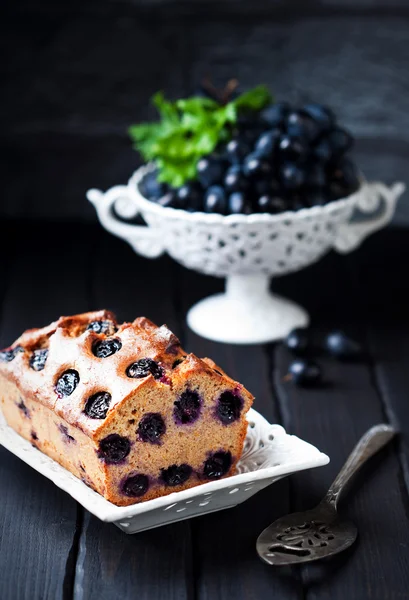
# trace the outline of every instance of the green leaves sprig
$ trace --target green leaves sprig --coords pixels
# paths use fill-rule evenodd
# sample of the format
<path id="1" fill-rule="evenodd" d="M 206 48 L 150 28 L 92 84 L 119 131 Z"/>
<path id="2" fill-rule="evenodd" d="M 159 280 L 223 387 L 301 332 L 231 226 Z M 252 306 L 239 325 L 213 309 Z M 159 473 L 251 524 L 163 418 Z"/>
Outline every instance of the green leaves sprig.
<path id="1" fill-rule="evenodd" d="M 205 97 L 192 97 L 171 102 L 166 100 L 161 92 L 154 95 L 152 101 L 160 115 L 160 121 L 130 126 L 129 134 L 134 143 L 134 148 L 138 150 L 146 161 L 155 161 L 159 171 L 158 181 L 167 183 L 174 187 L 179 187 L 189 180 L 195 179 L 197 175 L 197 162 L 204 156 L 211 153 L 220 142 L 227 142 L 231 137 L 239 113 L 259 111 L 272 102 L 271 94 L 265 86 L 260 85 L 224 105 Z"/>

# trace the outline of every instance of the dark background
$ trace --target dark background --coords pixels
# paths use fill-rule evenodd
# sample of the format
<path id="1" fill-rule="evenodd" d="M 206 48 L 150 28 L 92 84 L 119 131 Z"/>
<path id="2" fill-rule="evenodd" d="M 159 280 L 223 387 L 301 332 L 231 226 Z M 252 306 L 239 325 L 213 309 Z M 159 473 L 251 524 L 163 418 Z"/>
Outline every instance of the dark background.
<path id="1" fill-rule="evenodd" d="M 280 99 L 310 98 L 330 103 L 358 139 L 356 157 L 367 178 L 407 181 L 409 149 L 409 3 L 402 0 L 219 0 L 214 2 L 58 0 L 52 2 L 17 0 L 0 5 L 1 83 L 0 110 L 0 240 L 0 348 L 9 345 L 26 328 L 45 325 L 59 316 L 104 307 L 112 309 L 122 320 L 145 314 L 158 323 L 166 322 L 190 352 L 211 357 L 256 395 L 255 408 L 273 422 L 319 447 L 331 457 L 330 465 L 283 479 L 238 507 L 131 536 L 97 520 L 64 492 L 0 447 L 0 600 L 255 600 L 271 598 L 294 600 L 409 600 L 409 328 L 408 231 L 390 227 L 368 239 L 357 251 L 345 257 L 332 252 L 315 265 L 273 282 L 276 291 L 301 303 L 311 313 L 315 348 L 331 328 L 343 328 L 365 348 L 364 361 L 341 364 L 319 353 L 317 360 L 323 369 L 324 385 L 314 389 L 298 389 L 284 379 L 292 357 L 282 344 L 243 346 L 214 343 L 194 335 L 186 325 L 186 310 L 198 300 L 221 289 L 224 282 L 186 270 L 166 256 L 152 261 L 136 256 L 130 246 L 103 230 L 84 194 L 89 187 L 105 188 L 126 181 L 139 162 L 125 133 L 129 124 L 153 116 L 147 100 L 160 87 L 173 97 L 191 92 L 201 77 L 209 72 L 219 84 L 237 76 L 244 87 L 266 82 Z M 393 424 L 400 433 L 396 440 L 372 462 L 341 507 L 342 515 L 357 523 L 360 538 L 354 547 L 331 561 L 279 572 L 262 564 L 254 550 L 255 540 L 264 527 L 285 513 L 311 508 L 322 496 L 358 439 L 368 427 L 383 421 Z M 399 202 L 396 223 L 409 225 L 408 191 Z"/>
<path id="2" fill-rule="evenodd" d="M 55 2 L 16 0 L 3 3 L 0 16 L 0 43 L 3 48 L 0 130 L 2 151 L 0 217 L 95 220 L 94 211 L 85 199 L 85 191 L 90 187 L 105 188 L 126 181 L 138 163 L 138 156 L 131 148 L 126 131 L 129 124 L 154 115 L 147 100 L 159 88 L 173 97 L 190 93 L 204 74 L 210 74 L 219 85 L 236 76 L 244 87 L 262 82 L 268 84 L 278 99 L 313 99 L 331 104 L 358 139 L 356 157 L 366 177 L 381 179 L 388 183 L 406 179 L 409 157 L 409 4 L 403 0 L 298 0 L 230 0 L 181 2 L 169 0 L 62 0 Z M 399 201 L 396 223 L 409 223 L 407 195 Z"/>

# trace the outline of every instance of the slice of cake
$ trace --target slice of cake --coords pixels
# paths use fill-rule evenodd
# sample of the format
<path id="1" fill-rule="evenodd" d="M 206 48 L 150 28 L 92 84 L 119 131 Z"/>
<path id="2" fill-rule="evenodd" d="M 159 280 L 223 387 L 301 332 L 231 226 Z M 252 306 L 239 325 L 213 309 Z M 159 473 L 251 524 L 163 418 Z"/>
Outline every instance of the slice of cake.
<path id="1" fill-rule="evenodd" d="M 131 323 L 118 324 L 113 314 L 105 310 L 61 318 L 47 327 L 26 331 L 10 348 L 0 352 L 0 406 L 9 425 L 36 447 L 62 465 L 111 502 L 123 506 L 150 499 L 233 474 L 241 454 L 247 427 L 246 414 L 254 398 L 243 386 L 230 378 L 208 358 L 200 359 L 183 351 L 178 340 L 165 326 L 158 327 L 142 316 Z"/>

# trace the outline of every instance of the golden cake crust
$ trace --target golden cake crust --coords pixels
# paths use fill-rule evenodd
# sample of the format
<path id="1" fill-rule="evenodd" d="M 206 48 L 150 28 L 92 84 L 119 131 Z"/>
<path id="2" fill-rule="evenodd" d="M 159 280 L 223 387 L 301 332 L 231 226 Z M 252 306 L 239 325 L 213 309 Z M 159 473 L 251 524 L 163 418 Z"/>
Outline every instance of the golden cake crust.
<path id="1" fill-rule="evenodd" d="M 184 351 L 178 339 L 165 325 L 158 327 L 143 316 L 130 323 L 118 324 L 113 313 L 104 310 L 61 318 L 44 328 L 28 330 L 9 348 L 0 353 L 0 405 L 10 426 L 111 501 L 119 505 L 130 504 L 196 485 L 213 477 L 220 467 L 221 476 L 232 474 L 241 453 L 247 426 L 245 415 L 254 398 L 243 386 L 229 377 L 210 359 L 201 359 Z M 104 409 L 90 410 L 96 398 L 102 398 Z M 69 381 L 60 385 L 68 373 Z"/>

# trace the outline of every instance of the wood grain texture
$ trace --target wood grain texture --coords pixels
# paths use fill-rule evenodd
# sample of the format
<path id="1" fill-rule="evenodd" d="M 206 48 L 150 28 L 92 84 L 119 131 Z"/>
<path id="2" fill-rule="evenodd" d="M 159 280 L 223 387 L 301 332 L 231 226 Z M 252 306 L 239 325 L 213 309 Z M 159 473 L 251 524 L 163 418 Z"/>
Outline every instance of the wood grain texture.
<path id="1" fill-rule="evenodd" d="M 221 600 L 226 598 L 251 599 L 275 596 L 294 600 L 303 598 L 301 585 L 297 577 L 291 577 L 290 572 L 285 571 L 286 577 L 262 564 L 255 551 L 255 542 L 258 535 L 270 522 L 289 511 L 289 493 L 288 480 L 282 480 L 233 509 L 192 520 L 194 563 L 195 598 L 202 600 Z M 185 313 L 190 306 L 203 297 L 222 291 L 223 281 L 193 273 L 178 267 L 177 274 L 178 278 L 177 285 L 181 302 L 179 312 L 184 333 L 184 341 L 186 348 L 201 357 L 209 356 L 231 376 L 242 383 L 256 396 L 254 408 L 261 412 L 270 422 L 280 422 L 280 415 L 270 386 L 270 366 L 267 348 L 260 346 L 240 346 L 221 344 L 200 338 L 188 329 L 185 320 Z"/>
<path id="2" fill-rule="evenodd" d="M 304 304 L 311 313 L 317 345 L 328 328 L 343 327 L 369 349 L 369 360 L 355 364 L 341 364 L 322 356 L 317 357 L 324 370 L 326 386 L 317 390 L 302 390 L 282 381 L 291 358 L 282 346 L 230 346 L 203 340 L 186 329 L 184 312 L 198 299 L 222 289 L 222 281 L 189 272 L 165 257 L 152 261 L 137 257 L 129 246 L 94 226 L 4 223 L 0 226 L 4 247 L 11 248 L 7 261 L 0 262 L 0 303 L 3 296 L 0 330 L 0 346 L 10 343 L 26 327 L 42 325 L 62 314 L 104 307 L 114 310 L 120 319 L 131 319 L 143 313 L 159 323 L 166 322 L 181 338 L 186 348 L 202 356 L 210 356 L 256 395 L 255 407 L 272 422 L 281 422 L 289 431 L 311 442 L 330 455 L 331 465 L 284 479 L 233 509 L 131 536 L 85 513 L 84 522 L 75 502 L 5 450 L 0 451 L 0 600 L 103 600 L 145 598 L 152 600 L 210 600 L 276 598 L 287 600 L 404 600 L 409 597 L 409 497 L 405 482 L 408 460 L 407 360 L 409 331 L 406 325 L 409 290 L 404 274 L 409 258 L 409 247 L 406 230 L 389 230 L 376 235 L 349 257 L 332 254 L 302 272 L 273 281 L 273 289 Z M 263 528 L 288 511 L 311 507 L 321 497 L 362 432 L 374 423 L 390 419 L 401 431 L 400 438 L 373 459 L 341 504 L 341 513 L 356 522 L 361 536 L 353 548 L 336 559 L 300 569 L 277 570 L 264 565 L 255 554 L 255 540 Z"/>
<path id="3" fill-rule="evenodd" d="M 5 600 L 53 600 L 69 598 L 72 590 L 75 537 L 77 521 L 77 505 L 69 496 L 4 449 L 0 449 L 0 496 L 0 599 Z M 88 238 L 82 234 L 80 226 L 75 231 L 75 245 L 68 245 L 63 239 L 71 233 L 67 228 L 63 236 L 55 229 L 40 226 L 35 230 L 22 226 L 6 226 L 2 223 L 1 232 L 4 245 L 16 251 L 2 308 L 0 346 L 9 345 L 26 328 L 44 325 L 65 312 L 69 314 L 87 309 L 85 245 Z"/>
<path id="4" fill-rule="evenodd" d="M 360 534 L 358 542 L 350 551 L 326 564 L 302 568 L 302 578 L 307 597 L 313 599 L 340 598 L 368 598 L 380 600 L 384 598 L 406 598 L 409 587 L 409 547 L 408 494 L 401 482 L 401 467 L 397 441 L 375 458 L 356 480 L 350 494 L 346 496 L 340 507 L 342 514 L 357 523 Z M 360 436 L 371 426 L 389 420 L 384 408 L 384 401 L 373 377 L 371 360 L 355 364 L 340 363 L 322 355 L 316 358 L 322 367 L 325 378 L 322 389 L 303 390 L 283 381 L 291 358 L 282 345 L 275 349 L 275 384 L 281 403 L 286 427 L 292 432 L 311 442 L 330 455 L 332 461 L 328 467 L 292 476 L 293 509 L 311 508 L 323 495 Z M 369 315 L 376 317 L 377 306 L 370 303 L 371 295 L 367 295 L 368 287 L 376 285 L 363 274 L 365 261 L 377 262 L 373 250 L 378 247 L 378 254 L 382 253 L 381 239 L 360 251 L 350 260 L 331 256 L 315 267 L 321 272 L 321 301 L 329 305 L 328 312 L 317 309 L 317 302 L 304 293 L 305 287 L 296 277 L 292 278 L 289 290 L 298 289 L 298 298 L 311 310 L 316 333 L 315 346 L 321 346 L 324 333 L 335 326 L 346 330 L 365 345 L 365 322 Z M 286 293 L 284 281 L 279 291 Z M 377 287 L 382 284 L 378 277 Z"/>
<path id="5" fill-rule="evenodd" d="M 125 599 L 137 597 L 153 600 L 187 600 L 191 598 L 192 578 L 192 556 L 190 522 L 176 523 L 160 529 L 128 537 L 113 525 L 103 524 L 87 513 L 80 541 L 74 591 L 74 600 L 109 600 L 120 597 Z M 146 316 L 160 325 L 164 322 L 177 334 L 178 326 L 173 300 L 172 265 L 169 258 L 152 261 L 136 257 L 131 247 L 103 232 L 94 232 L 92 240 L 98 258 L 90 275 L 91 293 L 95 306 L 106 307 L 115 312 L 120 320 L 132 320 L 138 316 Z"/>

